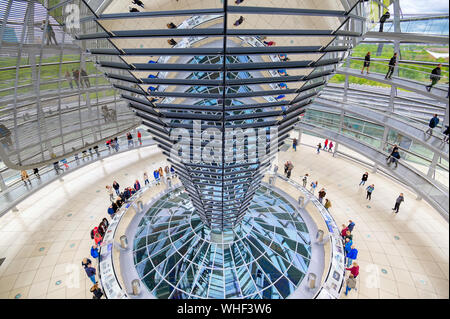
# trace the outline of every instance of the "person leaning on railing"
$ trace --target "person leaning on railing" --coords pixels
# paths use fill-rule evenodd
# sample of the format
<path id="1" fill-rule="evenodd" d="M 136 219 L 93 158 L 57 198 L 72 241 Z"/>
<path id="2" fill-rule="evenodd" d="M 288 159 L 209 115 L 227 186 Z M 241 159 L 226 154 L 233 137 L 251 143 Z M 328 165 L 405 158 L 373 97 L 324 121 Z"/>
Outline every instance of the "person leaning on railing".
<path id="1" fill-rule="evenodd" d="M 431 83 L 430 85 L 426 86 L 427 91 L 430 92 L 433 86 L 437 84 L 439 81 L 441 77 L 441 70 L 442 64 L 438 64 L 438 66 L 432 70 L 430 77 Z"/>

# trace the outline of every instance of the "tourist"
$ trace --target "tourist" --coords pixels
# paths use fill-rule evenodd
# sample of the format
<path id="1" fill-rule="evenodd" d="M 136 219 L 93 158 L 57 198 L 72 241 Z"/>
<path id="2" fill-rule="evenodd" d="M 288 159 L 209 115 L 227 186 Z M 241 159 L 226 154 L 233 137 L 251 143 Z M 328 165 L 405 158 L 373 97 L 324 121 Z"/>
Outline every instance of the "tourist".
<path id="1" fill-rule="evenodd" d="M 349 239 L 352 241 L 353 239 L 353 235 L 352 235 L 350 230 L 347 230 L 345 236 L 344 235 L 344 240 L 348 238 Z"/>
<path id="2" fill-rule="evenodd" d="M 426 86 L 427 91 L 430 92 L 431 92 L 432 87 L 438 83 L 441 78 L 441 70 L 442 64 L 438 64 L 438 66 L 432 70 L 430 77 L 431 83 L 430 85 Z"/>
<path id="3" fill-rule="evenodd" d="M 21 179 L 24 183 L 26 187 L 27 185 L 27 181 L 31 187 L 31 182 L 29 178 L 29 176 L 25 170 L 22 170 L 21 173 Z"/>
<path id="4" fill-rule="evenodd" d="M 91 266 L 89 266 L 85 268 L 85 271 L 88 277 L 93 283 L 95 286 L 96 282 L 96 278 L 95 277 L 96 273 L 96 269 Z"/>
<path id="5" fill-rule="evenodd" d="M 326 139 L 324 143 L 323 151 L 324 149 L 324 151 L 327 150 L 329 140 L 328 142 L 328 139 Z"/>
<path id="6" fill-rule="evenodd" d="M 368 178 L 368 174 L 369 176 L 368 172 L 365 172 L 362 176 L 361 181 L 359 185 L 359 186 L 364 185 Z"/>
<path id="7" fill-rule="evenodd" d="M 91 250 L 90 251 L 91 255 L 94 259 L 99 257 L 99 254 L 98 245 L 94 244 L 95 245 L 91 246 Z"/>
<path id="8" fill-rule="evenodd" d="M 131 133 L 129 132 L 126 134 L 128 142 L 128 146 L 130 149 L 130 145 L 132 147 L 134 146 L 133 137 Z"/>
<path id="9" fill-rule="evenodd" d="M 38 168 L 34 168 L 33 170 L 33 174 L 37 177 L 36 178 L 40 179 L 39 169 Z"/>
<path id="10" fill-rule="evenodd" d="M 323 200 L 323 199 L 326 195 L 326 192 L 324 188 L 322 188 L 318 193 L 318 199 L 321 204 L 322 204 Z"/>
<path id="11" fill-rule="evenodd" d="M 296 138 L 293 139 L 293 145 L 292 143 L 294 151 L 296 151 L 297 145 L 298 143 Z"/>
<path id="12" fill-rule="evenodd" d="M 397 62 L 397 53 L 394 53 L 393 57 L 390 60 L 388 66 L 388 71 L 385 77 L 385 79 L 391 79 L 395 68 L 395 66 Z"/>
<path id="13" fill-rule="evenodd" d="M 112 186 L 113 186 L 114 189 L 117 195 L 121 194 L 120 193 L 120 185 L 115 181 L 114 181 Z"/>
<path id="14" fill-rule="evenodd" d="M 332 141 L 329 141 L 329 143 L 328 152 L 332 152 L 332 149 L 334 145 Z"/>
<path id="15" fill-rule="evenodd" d="M 148 179 L 148 176 L 147 172 L 144 172 L 143 176 L 144 178 L 144 184 L 146 185 L 150 183 Z"/>
<path id="16" fill-rule="evenodd" d="M 169 29 L 175 29 L 178 27 L 172 22 L 171 22 L 166 25 Z"/>
<path id="17" fill-rule="evenodd" d="M 319 154 L 322 147 L 322 146 L 320 142 L 317 146 L 317 154 Z"/>
<path id="18" fill-rule="evenodd" d="M 129 12 L 140 12 L 138 9 L 130 6 L 129 8 Z"/>
<path id="19" fill-rule="evenodd" d="M 311 186 L 310 191 L 314 196 L 315 190 L 317 188 L 318 184 L 317 180 L 315 183 L 314 181 L 309 185 Z"/>
<path id="20" fill-rule="evenodd" d="M 160 177 L 159 172 L 158 170 L 154 170 L 153 174 L 156 182 L 157 184 L 158 186 L 160 182 Z"/>
<path id="21" fill-rule="evenodd" d="M 111 186 L 107 185 L 106 188 L 107 193 L 109 194 L 110 200 L 112 202 L 114 202 L 114 199 L 113 190 Z"/>
<path id="22" fill-rule="evenodd" d="M 81 261 L 83 262 L 81 263 L 83 268 L 86 269 L 88 267 L 92 264 L 91 260 L 87 258 L 85 258 Z"/>
<path id="23" fill-rule="evenodd" d="M 347 267 L 350 267 L 353 261 L 357 259 L 358 251 L 353 244 L 351 247 L 351 249 L 347 255 Z"/>
<path id="24" fill-rule="evenodd" d="M 354 228 L 355 224 L 352 220 L 349 220 L 349 225 L 347 226 L 349 231 L 352 232 Z"/>
<path id="25" fill-rule="evenodd" d="M 101 289 L 102 288 L 99 288 L 98 284 L 93 285 L 90 289 L 90 292 L 94 293 L 93 294 L 92 300 L 93 299 L 101 299 L 102 295 L 103 297 L 103 293 Z"/>
<path id="26" fill-rule="evenodd" d="M 142 135 L 140 131 L 138 130 L 137 136 L 138 138 L 139 145 L 142 146 Z"/>
<path id="27" fill-rule="evenodd" d="M 392 210 L 396 211 L 394 212 L 396 213 L 400 212 L 399 211 L 400 204 L 404 201 L 404 198 L 403 193 L 399 193 L 401 194 L 397 197 L 394 208 Z"/>
<path id="28" fill-rule="evenodd" d="M 162 167 L 159 167 L 158 171 L 161 178 L 162 176 L 163 178 L 164 174 Z"/>
<path id="29" fill-rule="evenodd" d="M 357 277 L 359 274 L 359 265 L 355 262 L 353 262 L 353 266 L 345 269 L 348 270 L 349 270 L 352 276 L 353 274 L 354 278 L 358 278 Z"/>
<path id="30" fill-rule="evenodd" d="M 370 202 L 371 199 L 371 196 L 374 190 L 374 184 L 370 185 L 366 188 L 367 192 L 366 200 L 367 198 Z"/>
<path id="31" fill-rule="evenodd" d="M 244 17 L 242 16 L 240 16 L 239 19 L 234 22 L 234 26 L 236 26 L 236 27 L 242 24 L 244 20 Z"/>
<path id="32" fill-rule="evenodd" d="M 346 255 L 350 252 L 351 248 L 351 247 L 353 244 L 352 240 L 349 238 L 345 238 L 345 242 L 344 247 L 345 255 Z"/>
<path id="33" fill-rule="evenodd" d="M 450 133 L 449 126 L 446 126 L 446 128 L 443 133 L 444 135 L 443 139 L 442 140 L 443 143 L 447 142 L 448 144 L 449 142 L 449 135 Z"/>
<path id="34" fill-rule="evenodd" d="M 434 115 L 430 120 L 428 129 L 425 132 L 425 134 L 429 134 L 431 138 L 433 131 L 433 130 L 439 123 L 439 119 L 437 114 L 434 114 Z"/>
<path id="35" fill-rule="evenodd" d="M 97 231 L 94 236 L 94 238 L 95 244 L 100 245 L 102 242 L 103 238 L 99 231 Z"/>
<path id="36" fill-rule="evenodd" d="M 303 187 L 306 188 L 308 178 L 309 174 L 307 173 L 306 173 L 303 178 L 302 180 L 303 182 Z"/>
<path id="37" fill-rule="evenodd" d="M 55 171 L 58 176 L 59 174 L 59 172 L 60 170 L 64 172 L 63 169 L 60 168 L 59 163 L 58 161 L 57 161 L 53 163 L 53 166 Z"/>
<path id="38" fill-rule="evenodd" d="M 325 199 L 325 203 L 324 206 L 328 212 L 329 209 L 332 205 L 330 200 L 329 199 Z"/>
<path id="39" fill-rule="evenodd" d="M 363 74 L 365 67 L 367 70 L 367 74 L 369 74 L 370 62 L 370 54 L 372 53 L 368 52 L 367 53 L 366 55 L 365 55 L 363 67 L 361 71 L 361 74 Z"/>
<path id="40" fill-rule="evenodd" d="M 350 274 L 350 275 L 346 282 L 346 288 L 345 295 L 347 296 L 349 291 L 352 289 L 356 288 L 356 280 L 352 274 Z"/>
<path id="41" fill-rule="evenodd" d="M 132 4 L 138 5 L 139 6 L 143 8 L 144 8 L 144 5 L 142 1 L 138 0 L 132 0 Z"/>
<path id="42" fill-rule="evenodd" d="M 273 46 L 277 44 L 273 41 L 263 41 L 263 43 L 267 46 Z"/>
<path id="43" fill-rule="evenodd" d="M 389 166 L 393 163 L 395 164 L 395 168 L 397 168 L 398 164 L 398 160 L 401 158 L 400 155 L 399 151 L 397 146 L 396 150 L 395 150 L 391 153 L 389 157 L 390 159 L 387 164 Z"/>
<path id="44" fill-rule="evenodd" d="M 342 239 L 344 239 L 348 230 L 348 227 L 343 224 L 342 225 L 341 235 Z"/>
<path id="45" fill-rule="evenodd" d="M 136 180 L 134 184 L 134 188 L 136 192 L 140 190 L 141 188 L 140 184 L 138 180 Z"/>

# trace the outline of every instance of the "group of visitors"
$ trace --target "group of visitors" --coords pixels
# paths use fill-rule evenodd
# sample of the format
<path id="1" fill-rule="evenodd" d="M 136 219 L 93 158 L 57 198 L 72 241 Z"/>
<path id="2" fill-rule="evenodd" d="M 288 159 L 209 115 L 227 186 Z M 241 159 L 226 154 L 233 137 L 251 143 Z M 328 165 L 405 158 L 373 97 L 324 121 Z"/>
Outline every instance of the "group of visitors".
<path id="1" fill-rule="evenodd" d="M 289 179 L 291 175 L 292 171 L 294 167 L 291 161 L 287 161 L 284 165 L 284 175 Z"/>
<path id="2" fill-rule="evenodd" d="M 90 88 L 90 84 L 89 77 L 86 71 L 82 68 L 78 69 L 73 68 L 72 70 L 72 74 L 67 70 L 66 69 L 65 76 L 65 77 L 71 88 L 72 90 L 74 87 L 72 82 L 72 78 L 78 88 L 82 87 L 83 88 Z"/>
<path id="3" fill-rule="evenodd" d="M 332 150 L 334 146 L 333 142 L 330 140 L 326 139 L 324 142 L 323 150 L 325 151 L 328 150 L 328 152 L 332 152 Z M 319 154 L 321 149 L 322 149 L 322 145 L 320 142 L 317 146 L 317 154 Z"/>
<path id="4" fill-rule="evenodd" d="M 346 288 L 345 295 L 347 296 L 349 291 L 352 289 L 356 289 L 356 279 L 359 274 L 359 265 L 355 261 L 358 255 L 358 251 L 355 246 L 353 241 L 353 237 L 352 233 L 355 226 L 355 223 L 351 220 L 349 220 L 348 225 L 342 224 L 341 236 L 344 243 L 345 260 L 346 268 L 350 273 L 346 283 Z"/>
<path id="5" fill-rule="evenodd" d="M 391 209 L 395 211 L 395 213 L 398 213 L 400 206 L 400 204 L 404 201 L 404 197 L 403 193 L 400 193 L 400 194 L 397 198 L 393 209 Z M 371 200 L 371 197 L 374 190 L 374 184 L 372 184 L 367 187 L 366 188 L 366 199 Z M 367 180 L 368 180 L 369 174 L 370 173 L 366 172 L 362 175 L 361 181 L 359 184 L 359 186 L 364 186 Z"/>

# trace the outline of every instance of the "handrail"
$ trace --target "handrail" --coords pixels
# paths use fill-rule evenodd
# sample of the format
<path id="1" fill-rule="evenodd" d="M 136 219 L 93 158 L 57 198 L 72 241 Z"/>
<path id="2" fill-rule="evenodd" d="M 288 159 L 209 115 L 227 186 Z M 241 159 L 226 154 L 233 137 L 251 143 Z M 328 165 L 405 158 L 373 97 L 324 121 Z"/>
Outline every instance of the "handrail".
<path id="1" fill-rule="evenodd" d="M 275 172 L 275 176 L 290 184 L 302 193 L 305 198 L 304 206 L 310 201 L 311 201 L 318 210 L 328 228 L 328 241 L 330 244 L 330 261 L 326 277 L 321 286 L 316 293 L 313 299 L 338 299 L 341 293 L 345 276 L 345 267 L 344 260 L 345 260 L 343 243 L 341 238 L 341 234 L 336 222 L 333 217 L 312 193 L 311 193 L 300 184 Z M 338 277 L 336 279 L 336 273 Z"/>
<path id="2" fill-rule="evenodd" d="M 150 137 L 143 141 L 143 146 L 135 146 L 133 149 L 123 148 L 117 152 L 108 152 L 107 147 L 102 150 L 99 149 L 99 153 L 103 153 L 107 152 L 107 154 L 102 157 L 97 157 L 94 161 L 90 160 L 85 162 L 80 159 L 78 162 L 74 160 L 67 162 L 70 164 L 77 163 L 77 166 L 71 165 L 72 169 L 70 168 L 62 173 L 58 175 L 53 172 L 53 167 L 48 166 L 48 170 L 41 174 L 41 178 L 39 179 L 35 177 L 30 174 L 30 180 L 36 181 L 34 182 L 38 184 L 38 187 L 33 187 L 30 189 L 22 185 L 19 187 L 9 188 L 6 190 L 0 192 L 1 203 L 3 204 L 6 203 L 5 207 L 0 207 L 0 216 L 4 215 L 7 212 L 12 209 L 19 203 L 43 187 L 61 178 L 70 173 L 94 162 L 118 154 L 127 152 L 135 149 L 152 146 L 156 145 L 151 137 Z M 20 188 L 25 188 L 25 193 L 16 197 L 14 197 L 18 195 L 13 193 Z M 50 174 L 48 180 L 45 180 L 45 174 Z M 37 183 L 40 179 L 41 183 Z M 17 182 L 15 185 L 17 186 Z"/>

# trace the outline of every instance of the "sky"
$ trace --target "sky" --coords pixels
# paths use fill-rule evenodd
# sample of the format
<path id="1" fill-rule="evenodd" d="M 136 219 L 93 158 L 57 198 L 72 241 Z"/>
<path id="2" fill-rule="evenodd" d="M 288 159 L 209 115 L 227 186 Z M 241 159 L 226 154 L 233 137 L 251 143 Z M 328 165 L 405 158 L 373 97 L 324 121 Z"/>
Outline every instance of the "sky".
<path id="1" fill-rule="evenodd" d="M 419 0 L 400 0 L 400 4 L 403 14 L 418 14 L 441 13 L 449 13 L 449 4 L 448 0 L 425 0 L 427 1 Z"/>

